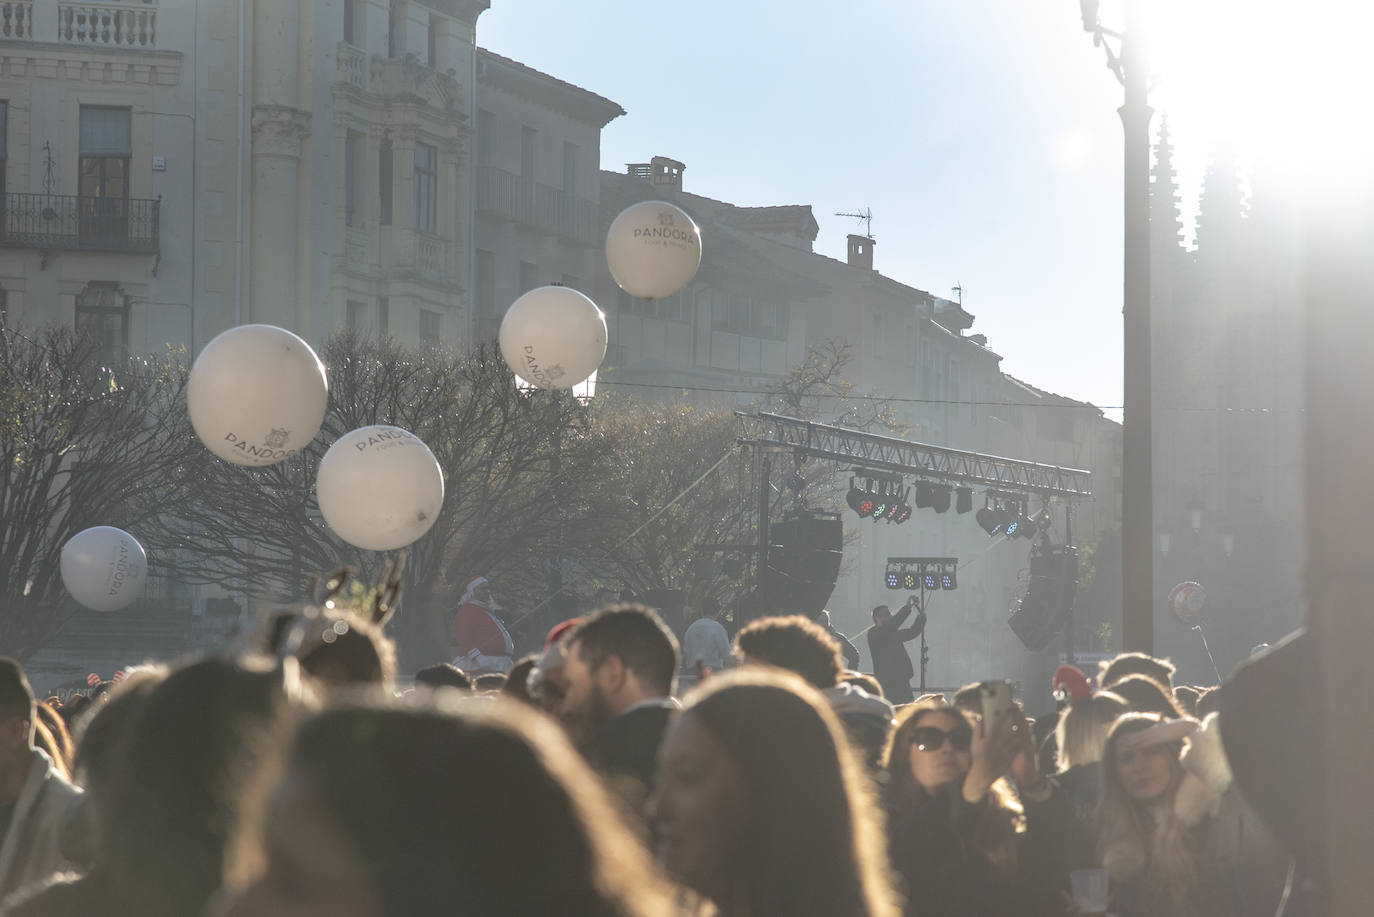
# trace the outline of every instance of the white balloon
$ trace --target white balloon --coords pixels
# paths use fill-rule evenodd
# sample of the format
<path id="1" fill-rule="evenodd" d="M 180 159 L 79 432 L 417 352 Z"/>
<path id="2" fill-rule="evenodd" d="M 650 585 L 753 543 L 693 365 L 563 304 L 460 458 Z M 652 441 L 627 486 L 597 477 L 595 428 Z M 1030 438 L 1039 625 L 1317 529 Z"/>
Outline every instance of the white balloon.
<path id="1" fill-rule="evenodd" d="M 326 410 L 328 389 L 325 368 L 311 347 L 297 335 L 273 325 L 252 324 L 231 328 L 210 340 L 195 361 L 187 384 L 188 414 L 198 435 L 211 453 L 231 463 L 250 466 L 270 465 L 294 455 L 312 441 L 321 426 Z"/>
<path id="2" fill-rule="evenodd" d="M 608 267 L 617 284 L 632 296 L 643 299 L 661 299 L 675 294 L 689 283 L 699 269 L 702 253 L 700 230 L 688 214 L 674 205 L 663 201 L 645 201 L 627 207 L 613 221 L 607 233 L 606 252 Z"/>
<path id="3" fill-rule="evenodd" d="M 395 426 L 377 425 L 351 430 L 332 445 L 321 460 L 316 481 L 318 504 L 328 526 L 342 539 L 362 549 L 383 551 L 400 549 L 416 541 L 432 527 L 443 505 L 444 477 L 435 457 L 426 444 L 413 434 Z"/>
<path id="4" fill-rule="evenodd" d="M 80 604 L 95 611 L 112 612 L 126 607 L 141 594 L 146 576 L 147 560 L 144 548 L 131 534 L 113 526 L 96 526 L 79 532 L 64 544 L 60 557 L 60 571 L 64 585 L 72 598 Z"/>
<path id="5" fill-rule="evenodd" d="M 499 330 L 498 341 L 503 357 L 516 375 L 529 384 L 542 388 L 570 389 L 586 380 L 599 366 L 607 351 L 607 326 L 604 314 L 589 297 L 571 288 L 559 286 L 544 286 L 529 291 L 517 299 L 507 310 Z"/>

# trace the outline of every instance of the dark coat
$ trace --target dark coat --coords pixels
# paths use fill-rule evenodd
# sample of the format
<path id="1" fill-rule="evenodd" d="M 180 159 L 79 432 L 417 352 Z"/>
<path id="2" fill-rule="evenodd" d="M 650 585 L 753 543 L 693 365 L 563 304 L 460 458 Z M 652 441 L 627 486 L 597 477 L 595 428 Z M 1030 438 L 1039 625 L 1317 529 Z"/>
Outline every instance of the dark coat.
<path id="1" fill-rule="evenodd" d="M 912 812 L 889 812 L 890 848 L 893 871 L 906 902 L 903 913 L 909 917 L 1063 917 L 1066 907 L 1060 892 L 1067 890 L 1069 871 L 1092 865 L 1088 839 L 1076 821 L 1071 807 L 1057 787 L 1044 802 L 1025 802 L 1026 830 L 1017 836 L 1017 867 L 1013 876 L 1002 875 L 972 844 L 978 815 L 991 801 L 971 805 L 963 799 L 960 785 L 956 782 L 929 797 Z"/>
<path id="2" fill-rule="evenodd" d="M 914 698 L 910 683 L 914 673 L 913 665 L 904 644 L 920 635 L 926 623 L 926 613 L 922 610 L 911 625 L 904 629 L 900 626 L 912 612 L 913 606 L 907 605 L 882 625 L 875 624 L 868 632 L 867 638 L 874 669 L 874 674 L 882 686 L 885 698 L 895 705 L 910 703 Z"/>

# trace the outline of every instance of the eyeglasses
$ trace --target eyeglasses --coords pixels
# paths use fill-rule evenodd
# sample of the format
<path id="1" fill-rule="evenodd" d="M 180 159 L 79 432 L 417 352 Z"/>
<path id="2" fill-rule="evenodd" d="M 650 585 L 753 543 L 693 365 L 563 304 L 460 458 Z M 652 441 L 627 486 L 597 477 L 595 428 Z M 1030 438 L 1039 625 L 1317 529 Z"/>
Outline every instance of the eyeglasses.
<path id="1" fill-rule="evenodd" d="M 919 750 L 930 752 L 938 751 L 948 739 L 955 752 L 968 752 L 971 746 L 972 732 L 970 727 L 962 727 L 948 732 L 932 726 L 922 726 L 913 730 L 913 742 Z"/>

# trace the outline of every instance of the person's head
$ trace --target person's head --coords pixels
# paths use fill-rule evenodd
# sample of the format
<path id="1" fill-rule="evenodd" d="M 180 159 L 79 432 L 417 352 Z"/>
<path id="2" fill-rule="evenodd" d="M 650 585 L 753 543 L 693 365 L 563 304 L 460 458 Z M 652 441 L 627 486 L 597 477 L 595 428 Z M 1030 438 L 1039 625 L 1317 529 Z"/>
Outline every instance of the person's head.
<path id="1" fill-rule="evenodd" d="M 1178 685 L 1173 688 L 1174 699 L 1179 707 L 1186 714 L 1190 716 L 1196 716 L 1197 703 L 1202 691 L 1190 685 Z"/>
<path id="2" fill-rule="evenodd" d="M 899 713 L 886 758 L 890 786 L 896 798 L 919 799 L 950 783 L 963 779 L 971 767 L 972 723 L 964 712 L 939 698 L 909 705 Z"/>
<path id="3" fill-rule="evenodd" d="M 838 717 L 851 746 L 873 777 L 880 773 L 882 756 L 887 746 L 894 721 L 894 707 L 879 695 L 870 694 L 861 686 L 842 683 L 822 692 L 831 709 Z"/>
<path id="4" fill-rule="evenodd" d="M 710 595 L 700 600 L 698 604 L 699 612 L 698 616 L 703 619 L 708 619 L 715 620 L 720 616 L 722 609 L 720 601 Z"/>
<path id="5" fill-rule="evenodd" d="M 1175 789 L 1182 775 L 1181 754 L 1191 721 L 1172 721 L 1154 713 L 1128 713 L 1119 718 L 1112 727 L 1103 750 L 1104 772 L 1104 800 L 1109 795 L 1120 795 L 1140 807 L 1158 802 Z"/>
<path id="6" fill-rule="evenodd" d="M 438 917 L 455 913 L 516 915 L 554 912 L 602 917 L 643 917 L 664 912 L 664 899 L 645 854 L 620 821 L 599 784 L 553 725 L 535 712 L 500 697 L 480 705 L 451 695 L 427 698 L 425 704 L 393 702 L 386 705 L 338 707 L 303 722 L 290 744 L 282 774 L 269 795 L 262 822 L 266 870 L 233 899 L 224 917 Z"/>
<path id="7" fill-rule="evenodd" d="M 515 664 L 507 675 L 505 682 L 500 690 L 501 694 L 524 703 L 531 704 L 535 703 L 530 693 L 529 686 L 530 676 L 539 659 L 538 655 L 531 654 L 522 658 Z"/>
<path id="8" fill-rule="evenodd" d="M 175 670 L 136 704 L 113 753 L 112 774 L 97 812 L 98 834 L 104 839 L 103 866 L 114 891 L 113 911 L 151 916 L 198 914 L 222 884 L 230 841 L 241 817 L 237 800 L 277 739 L 276 728 L 288 708 L 303 697 L 294 659 L 274 667 L 267 662 L 206 659 Z"/>
<path id="9" fill-rule="evenodd" d="M 886 625 L 891 620 L 892 615 L 888 605 L 878 605 L 873 608 L 872 613 L 873 625 L 880 626 Z"/>
<path id="10" fill-rule="evenodd" d="M 862 689 L 872 696 L 882 698 L 884 695 L 881 684 L 874 675 L 850 670 L 844 670 L 840 676 L 840 683 L 849 684 Z"/>
<path id="11" fill-rule="evenodd" d="M 36 701 L 24 671 L 18 662 L 8 658 L 0 658 L 0 773 L 21 762 L 27 762 L 34 731 Z"/>
<path id="12" fill-rule="evenodd" d="M 490 583 L 483 577 L 479 576 L 471 578 L 466 585 L 464 600 L 471 600 L 484 605 L 489 605 L 492 597 Z"/>
<path id="13" fill-rule="evenodd" d="M 982 698 L 981 683 L 974 683 L 963 686 L 953 694 L 952 705 L 963 712 L 977 716 L 981 716 L 982 708 Z"/>
<path id="14" fill-rule="evenodd" d="M 679 663 L 677 640 L 655 611 L 640 604 L 626 603 L 604 608 L 589 616 L 565 638 L 567 691 L 557 709 L 558 716 L 580 744 L 591 741 L 610 720 L 640 701 L 671 696 Z"/>
<path id="15" fill-rule="evenodd" d="M 378 625 L 357 614 L 328 612 L 303 622 L 304 639 L 297 656 L 304 671 L 328 688 L 360 687 L 368 685 L 386 687 L 394 680 L 396 669 L 395 645 Z"/>
<path id="16" fill-rule="evenodd" d="M 1123 698 L 1109 691 L 1099 691 L 1086 699 L 1073 703 L 1062 711 L 1056 729 L 1058 769 L 1062 772 L 1071 768 L 1100 761 L 1109 731 L 1116 719 L 1129 711 L 1129 706 Z"/>
<path id="17" fill-rule="evenodd" d="M 423 668 L 416 672 L 414 679 L 415 685 L 431 689 L 444 688 L 451 688 L 463 692 L 470 692 L 472 688 L 471 680 L 464 672 L 450 663 L 440 663 Z"/>
<path id="18" fill-rule="evenodd" d="M 1098 682 L 1100 688 L 1109 689 L 1122 679 L 1130 675 L 1144 675 L 1168 689 L 1172 688 L 1172 677 L 1175 671 L 1174 665 L 1167 660 L 1157 658 L 1141 652 L 1127 652 L 1116 655 L 1111 661 L 1103 661 Z"/>
<path id="19" fill-rule="evenodd" d="M 472 683 L 475 694 L 494 694 L 500 692 L 506 684 L 507 676 L 503 673 L 484 673 L 477 676 Z"/>
<path id="20" fill-rule="evenodd" d="M 50 756 L 63 774 L 70 775 L 74 750 L 72 739 L 64 721 L 51 703 L 45 700 L 35 703 L 36 727 L 41 726 L 47 734 L 51 747 Z"/>
<path id="21" fill-rule="evenodd" d="M 712 901 L 726 914 L 756 913 L 790 917 L 807 914 L 890 914 L 882 842 L 857 764 L 848 752 L 837 720 L 814 690 L 789 673 L 757 669 L 719 675 L 691 696 L 682 715 L 671 725 L 660 749 L 656 789 L 648 804 L 660 859 L 673 877 Z"/>
<path id="22" fill-rule="evenodd" d="M 581 618 L 574 618 L 555 625 L 547 635 L 544 649 L 530 673 L 528 680 L 528 691 L 533 702 L 547 713 L 556 714 L 567 692 L 568 683 L 566 674 L 567 646 L 565 638 L 581 624 Z"/>
<path id="23" fill-rule="evenodd" d="M 1156 713 L 1172 719 L 1177 719 L 1185 716 L 1167 687 L 1146 676 L 1133 674 L 1125 676 L 1114 683 L 1109 690 L 1125 700 L 1133 711 L 1143 713 Z"/>
<path id="24" fill-rule="evenodd" d="M 1219 712 L 1221 708 L 1222 690 L 1221 686 L 1213 686 L 1201 692 L 1195 707 L 1195 712 L 1198 719 L 1204 719 L 1212 713 Z"/>
<path id="25" fill-rule="evenodd" d="M 735 642 L 737 653 L 747 665 L 769 665 L 798 674 L 812 686 L 823 689 L 836 685 L 843 667 L 841 650 L 837 641 L 820 626 L 799 615 L 762 618 L 748 625 L 739 632 Z"/>

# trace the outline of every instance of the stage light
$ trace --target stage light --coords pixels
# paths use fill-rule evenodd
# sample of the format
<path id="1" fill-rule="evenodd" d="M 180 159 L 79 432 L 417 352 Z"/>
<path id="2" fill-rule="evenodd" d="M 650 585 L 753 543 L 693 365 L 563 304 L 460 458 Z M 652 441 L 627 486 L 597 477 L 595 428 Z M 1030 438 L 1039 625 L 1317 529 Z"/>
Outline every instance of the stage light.
<path id="1" fill-rule="evenodd" d="M 900 575 L 894 571 L 887 571 L 885 579 L 887 588 L 891 590 L 896 590 L 900 588 Z"/>
<path id="2" fill-rule="evenodd" d="M 891 519 L 892 523 L 899 525 L 904 523 L 911 518 L 913 511 L 911 506 L 903 504 L 899 507 Z"/>
<path id="3" fill-rule="evenodd" d="M 1001 531 L 1008 538 L 1014 538 L 1020 529 L 1021 521 L 1021 517 L 1008 513 L 1003 516 L 1004 520 Z"/>
<path id="4" fill-rule="evenodd" d="M 875 502 L 871 510 L 872 516 L 875 522 L 883 518 L 888 508 L 888 504 L 883 498 Z"/>
<path id="5" fill-rule="evenodd" d="M 930 483 L 923 481 L 918 481 L 915 487 L 914 502 L 914 506 L 919 509 L 924 509 L 932 506 L 934 499 L 934 489 Z"/>
<path id="6" fill-rule="evenodd" d="M 867 517 L 873 513 L 876 507 L 875 500 L 871 497 L 865 497 L 861 502 L 857 512 L 861 518 Z"/>
<path id="7" fill-rule="evenodd" d="M 1002 516 L 1000 511 L 986 505 L 976 513 L 976 520 L 979 526 L 990 536 L 996 536 L 1000 530 L 1002 523 Z"/>
<path id="8" fill-rule="evenodd" d="M 953 590 L 957 588 L 957 579 L 956 574 L 952 571 L 941 574 L 941 588 L 945 590 Z"/>
<path id="9" fill-rule="evenodd" d="M 940 589 L 940 579 L 935 573 L 931 572 L 924 573 L 924 588 L 928 591 L 932 591 Z"/>
<path id="10" fill-rule="evenodd" d="M 907 591 L 913 591 L 919 588 L 919 581 L 917 576 L 914 572 L 908 571 L 903 575 L 902 584 L 903 589 Z"/>
<path id="11" fill-rule="evenodd" d="M 932 507 L 936 513 L 941 514 L 946 512 L 950 509 L 951 501 L 951 490 L 947 487 L 937 487 L 933 489 Z"/>
<path id="12" fill-rule="evenodd" d="M 972 488 L 966 487 L 960 487 L 955 489 L 956 499 L 956 512 L 959 514 L 967 514 L 972 510 L 973 496 Z"/>

